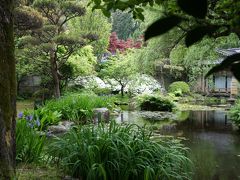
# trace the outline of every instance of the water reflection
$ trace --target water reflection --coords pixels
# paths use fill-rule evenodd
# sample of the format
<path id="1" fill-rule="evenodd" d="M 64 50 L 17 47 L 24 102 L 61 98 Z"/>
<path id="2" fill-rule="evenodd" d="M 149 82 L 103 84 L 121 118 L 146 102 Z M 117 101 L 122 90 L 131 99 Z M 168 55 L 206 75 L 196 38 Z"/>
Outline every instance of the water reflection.
<path id="1" fill-rule="evenodd" d="M 226 112 L 220 111 L 191 111 L 189 117 L 186 121 L 178 123 L 176 129 L 183 132 L 182 135 L 188 139 L 184 142 L 191 150 L 190 157 L 193 161 L 195 165 L 195 170 L 194 179 L 213 179 L 230 180 L 239 179 L 240 177 L 239 166 L 240 168 L 240 159 L 237 154 L 240 154 L 240 135 L 233 131 L 233 127 L 230 121 L 228 120 Z"/>
<path id="2" fill-rule="evenodd" d="M 228 120 L 227 113 L 223 111 L 190 111 L 182 113 L 182 121 L 174 122 L 174 124 L 168 125 L 162 125 L 162 122 L 155 123 L 147 121 L 140 117 L 137 112 L 125 112 L 120 116 L 118 117 L 117 121 L 121 122 L 134 123 L 141 125 L 150 124 L 157 127 L 161 127 L 160 133 L 163 134 L 184 137 L 183 143 L 191 149 L 189 156 L 195 164 L 194 170 L 195 170 L 193 178 L 195 180 L 216 180 L 231 180 L 240 179 L 240 134 L 234 131 L 231 122 Z"/>

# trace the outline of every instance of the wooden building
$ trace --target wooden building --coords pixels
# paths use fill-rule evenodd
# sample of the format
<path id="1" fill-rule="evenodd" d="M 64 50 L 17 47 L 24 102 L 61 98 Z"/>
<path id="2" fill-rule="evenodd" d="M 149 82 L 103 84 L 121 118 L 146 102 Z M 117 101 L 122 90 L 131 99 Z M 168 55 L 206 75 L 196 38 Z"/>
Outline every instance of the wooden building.
<path id="1" fill-rule="evenodd" d="M 239 88 L 239 84 L 238 82 L 229 69 L 226 69 L 220 72 L 216 73 L 213 74 L 213 75 L 206 79 L 204 77 L 200 77 L 198 82 L 198 86 L 199 90 L 205 94 L 214 96 L 218 96 L 235 97 L 237 94 L 238 96 Z M 225 57 L 232 55 L 236 53 L 240 53 L 240 48 L 233 48 L 229 49 L 219 49 L 215 50 L 223 57 L 214 63 L 215 64 L 217 64 L 221 62 L 224 58 Z"/>
<path id="2" fill-rule="evenodd" d="M 36 91 L 41 89 L 41 77 L 39 76 L 33 75 L 29 75 L 31 76 L 24 76 L 18 83 L 18 87 L 17 85 L 18 91 L 18 95 L 23 96 L 31 96 L 35 91 L 36 93 Z"/>

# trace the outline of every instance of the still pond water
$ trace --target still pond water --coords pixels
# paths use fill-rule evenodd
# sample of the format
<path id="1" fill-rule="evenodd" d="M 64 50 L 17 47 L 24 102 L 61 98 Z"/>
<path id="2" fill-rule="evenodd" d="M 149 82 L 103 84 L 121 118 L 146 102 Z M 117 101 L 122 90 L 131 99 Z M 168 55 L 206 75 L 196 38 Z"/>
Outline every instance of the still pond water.
<path id="1" fill-rule="evenodd" d="M 176 121 L 170 125 L 166 122 L 156 122 L 151 124 L 154 128 L 161 127 L 160 133 L 166 135 L 172 135 L 176 137 L 184 138 L 183 143 L 191 149 L 189 153 L 189 158 L 193 161 L 194 165 L 194 174 L 193 179 L 200 180 L 234 180 L 240 179 L 240 133 L 234 131 L 231 123 L 227 116 L 227 113 L 223 111 L 187 111 L 183 113 L 186 118 L 186 120 L 178 122 Z M 143 124 L 150 124 L 148 119 L 148 121 L 141 118 L 137 112 L 123 112 L 117 119 L 117 121 L 121 122 Z"/>

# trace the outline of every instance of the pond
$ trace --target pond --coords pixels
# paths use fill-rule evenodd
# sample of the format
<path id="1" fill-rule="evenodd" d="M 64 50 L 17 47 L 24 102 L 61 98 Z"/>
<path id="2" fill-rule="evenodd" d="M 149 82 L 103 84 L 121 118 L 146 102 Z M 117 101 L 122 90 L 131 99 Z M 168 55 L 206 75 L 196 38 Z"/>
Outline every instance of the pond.
<path id="1" fill-rule="evenodd" d="M 186 111 L 182 113 L 189 116 L 183 121 L 175 121 L 170 124 L 165 121 L 164 122 L 154 121 L 156 123 L 151 123 L 140 116 L 138 112 L 123 112 L 117 119 L 118 123 L 119 122 L 135 123 L 141 125 L 145 124 L 150 124 L 154 127 L 162 127 L 157 132 L 166 135 L 170 135 L 184 139 L 182 142 L 188 147 L 190 148 L 189 155 L 194 164 L 194 172 L 193 179 L 206 180 L 216 179 L 225 180 L 231 180 L 240 179 L 240 134 L 233 130 L 233 126 L 227 116 L 227 112 L 215 110 L 217 111 Z"/>

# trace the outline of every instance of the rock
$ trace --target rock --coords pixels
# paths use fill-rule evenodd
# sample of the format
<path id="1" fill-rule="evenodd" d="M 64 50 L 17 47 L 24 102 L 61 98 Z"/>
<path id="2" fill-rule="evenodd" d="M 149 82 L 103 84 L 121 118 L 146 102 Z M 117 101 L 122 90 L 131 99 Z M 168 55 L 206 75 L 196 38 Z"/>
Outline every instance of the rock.
<path id="1" fill-rule="evenodd" d="M 49 126 L 48 131 L 52 133 L 53 134 L 58 134 L 67 132 L 67 130 L 65 126 L 61 125 L 51 125 L 53 126 Z"/>
<path id="2" fill-rule="evenodd" d="M 58 125 L 53 125 L 48 127 L 48 133 L 50 137 L 52 134 L 62 134 L 68 132 L 74 124 L 73 122 L 69 121 L 60 121 Z"/>
<path id="3" fill-rule="evenodd" d="M 65 180 L 80 180 L 78 178 L 74 178 L 70 176 L 66 176 L 62 179 Z"/>
<path id="4" fill-rule="evenodd" d="M 154 111 L 155 112 L 151 111 L 140 111 L 139 114 L 142 118 L 149 120 L 154 120 L 154 121 L 158 120 L 156 121 L 161 120 L 170 120 L 168 119 L 174 120 L 176 119 L 176 115 L 174 115 L 174 114 L 170 112 L 166 112 Z"/>
<path id="5" fill-rule="evenodd" d="M 58 125 L 60 125 L 64 126 L 67 130 L 71 130 L 70 129 L 74 124 L 74 122 L 68 121 L 62 121 L 58 123 L 60 124 Z"/>
<path id="6" fill-rule="evenodd" d="M 115 105 L 128 105 L 128 103 L 127 102 L 123 102 L 117 101 L 119 102 L 114 102 Z"/>
<path id="7" fill-rule="evenodd" d="M 168 125 L 163 125 L 161 129 L 164 131 L 171 131 L 175 130 L 176 131 L 177 130 L 176 125 L 177 124 L 166 124 Z"/>
<path id="8" fill-rule="evenodd" d="M 121 109 L 115 109 L 117 108 L 113 109 L 110 115 L 113 116 L 117 116 L 121 113 Z"/>
<path id="9" fill-rule="evenodd" d="M 100 122 L 103 121 L 108 122 L 110 119 L 110 113 L 109 109 L 105 108 L 95 108 L 94 110 L 93 108 L 94 116 L 94 123 Z"/>

